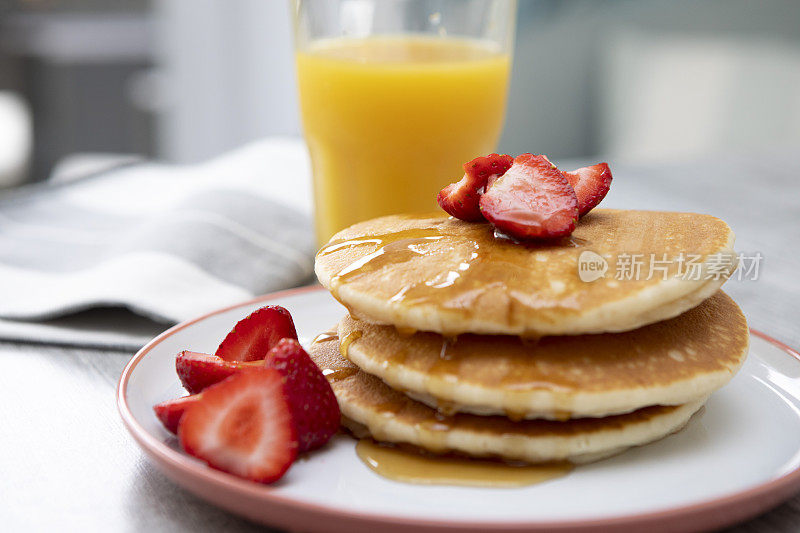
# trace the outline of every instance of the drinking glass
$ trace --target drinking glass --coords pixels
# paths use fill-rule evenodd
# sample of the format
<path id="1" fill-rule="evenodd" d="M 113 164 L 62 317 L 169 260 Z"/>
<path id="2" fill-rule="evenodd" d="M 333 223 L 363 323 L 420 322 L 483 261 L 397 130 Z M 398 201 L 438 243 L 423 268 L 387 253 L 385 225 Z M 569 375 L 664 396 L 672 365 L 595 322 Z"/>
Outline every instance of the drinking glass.
<path id="1" fill-rule="evenodd" d="M 312 161 L 317 240 L 322 245 L 336 232 L 356 222 L 386 214 L 430 212 L 436 208 L 436 193 L 446 184 L 459 179 L 463 173 L 461 165 L 472 158 L 494 152 L 503 124 L 512 51 L 516 8 L 516 0 L 294 0 L 296 60 L 303 129 Z"/>

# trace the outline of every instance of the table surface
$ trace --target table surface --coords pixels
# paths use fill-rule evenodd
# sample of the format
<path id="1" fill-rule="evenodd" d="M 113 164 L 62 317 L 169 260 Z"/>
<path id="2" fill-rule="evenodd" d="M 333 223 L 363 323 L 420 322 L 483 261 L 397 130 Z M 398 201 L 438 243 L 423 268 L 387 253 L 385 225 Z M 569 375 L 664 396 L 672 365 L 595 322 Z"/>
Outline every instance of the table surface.
<path id="1" fill-rule="evenodd" d="M 148 462 L 121 424 L 116 408 L 115 391 L 118 377 L 133 353 L 93 349 L 0 342 L 0 427 L 4 428 L 0 442 L 0 513 L 5 531 L 51 530 L 116 531 L 252 531 L 264 529 L 207 504 L 170 482 Z M 794 347 L 800 347 L 796 300 L 800 295 L 800 256 L 797 251 L 800 240 L 800 163 L 792 152 L 780 151 L 759 156 L 715 157 L 700 162 L 663 165 L 615 165 L 615 187 L 605 203 L 610 206 L 712 213 L 727 221 L 737 233 L 737 249 L 748 254 L 758 252 L 764 256 L 757 280 L 731 280 L 725 287 L 744 310 L 752 326 Z M 800 527 L 800 495 L 755 519 L 730 530 L 740 532 L 772 532 L 795 531 Z"/>

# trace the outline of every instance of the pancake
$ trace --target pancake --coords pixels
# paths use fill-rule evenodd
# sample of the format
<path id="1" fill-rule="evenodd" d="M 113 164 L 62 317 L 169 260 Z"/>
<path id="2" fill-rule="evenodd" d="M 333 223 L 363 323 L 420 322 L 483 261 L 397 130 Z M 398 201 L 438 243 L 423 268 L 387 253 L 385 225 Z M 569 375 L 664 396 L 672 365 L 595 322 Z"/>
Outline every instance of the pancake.
<path id="1" fill-rule="evenodd" d="M 684 213 L 596 209 L 582 219 L 571 236 L 555 242 L 521 244 L 495 235 L 489 223 L 471 223 L 443 216 L 390 216 L 359 223 L 336 234 L 316 255 L 315 270 L 320 282 L 359 319 L 411 330 L 432 331 L 451 336 L 463 333 L 503 334 L 529 336 L 564 335 L 625 331 L 679 315 L 714 294 L 739 264 L 732 249 L 734 236 L 727 224 L 713 216 Z M 604 277 L 590 282 L 581 281 L 578 270 L 581 253 L 585 259 L 606 260 L 609 268 Z M 636 263 L 641 272 L 640 279 L 632 279 Z M 679 262 L 680 253 L 689 261 Z"/>
<path id="2" fill-rule="evenodd" d="M 567 460 L 577 463 L 592 461 L 618 453 L 627 448 L 656 440 L 682 428 L 706 400 L 701 399 L 685 405 L 648 407 L 628 414 L 602 418 L 587 418 L 560 422 L 541 420 L 512 421 L 505 417 L 464 414 L 444 416 L 435 410 L 389 387 L 378 378 L 360 370 L 341 355 L 337 336 L 327 336 L 327 340 L 316 340 L 310 348 L 309 354 L 327 377 L 335 393 L 344 417 L 344 423 L 361 437 L 367 433 L 379 441 L 411 444 L 434 453 L 455 452 L 477 457 L 495 457 L 532 463 Z"/>
<path id="3" fill-rule="evenodd" d="M 445 413 L 458 411 L 479 414 L 504 414 L 514 419 L 599 417 L 629 412 L 650 405 L 678 405 L 699 400 L 727 383 L 741 366 L 748 352 L 749 334 L 743 313 L 731 298 L 720 291 L 698 306 L 677 317 L 628 332 L 578 336 L 542 337 L 537 343 L 510 336 L 463 335 L 452 341 L 433 333 L 400 334 L 394 327 L 376 325 L 344 317 L 338 327 L 343 353 L 361 369 L 380 378 L 390 386 Z"/>

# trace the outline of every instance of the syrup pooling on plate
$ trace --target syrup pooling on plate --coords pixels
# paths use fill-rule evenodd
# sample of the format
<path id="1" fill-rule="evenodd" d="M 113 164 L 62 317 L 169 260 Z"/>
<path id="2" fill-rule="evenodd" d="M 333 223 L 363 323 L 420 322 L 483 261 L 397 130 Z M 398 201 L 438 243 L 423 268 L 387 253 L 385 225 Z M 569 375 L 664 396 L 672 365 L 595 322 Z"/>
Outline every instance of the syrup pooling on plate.
<path id="1" fill-rule="evenodd" d="M 418 452 L 404 450 L 393 446 L 383 446 L 370 439 L 361 439 L 357 445 L 356 450 L 359 457 L 370 469 L 386 478 L 402 482 L 432 485 L 449 485 L 495 487 L 516 487 L 534 484 L 561 477 L 573 469 L 573 465 L 567 462 L 550 463 L 539 465 L 510 464 L 497 461 L 446 456 L 435 456 Z"/>
<path id="2" fill-rule="evenodd" d="M 342 287 L 367 275 L 386 269 L 387 274 L 399 264 L 423 260 L 436 254 L 441 256 L 448 255 L 448 268 L 428 279 L 409 280 L 390 299 L 391 303 L 415 305 L 433 304 L 469 315 L 476 301 L 490 291 L 504 293 L 508 301 L 507 312 L 512 320 L 518 307 L 539 308 L 553 304 L 540 294 L 515 290 L 507 285 L 505 280 L 525 276 L 530 267 L 531 253 L 556 249 L 558 253 L 586 245 L 586 241 L 577 238 L 566 238 L 550 243 L 524 244 L 505 238 L 497 238 L 489 224 L 472 224 L 465 232 L 463 227 L 456 231 L 435 222 L 428 228 L 409 229 L 352 239 L 333 241 L 321 249 L 319 257 L 353 248 L 370 247 L 371 251 L 346 264 L 330 278 L 331 293 L 341 302 L 339 294 Z M 415 217 L 423 220 L 430 217 Z"/>

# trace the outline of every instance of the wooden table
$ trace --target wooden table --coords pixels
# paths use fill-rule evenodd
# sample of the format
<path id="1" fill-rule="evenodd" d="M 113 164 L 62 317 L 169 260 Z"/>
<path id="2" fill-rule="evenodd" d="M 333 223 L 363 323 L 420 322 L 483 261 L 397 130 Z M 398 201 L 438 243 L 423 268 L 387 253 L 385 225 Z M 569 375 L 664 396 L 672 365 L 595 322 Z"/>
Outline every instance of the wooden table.
<path id="1" fill-rule="evenodd" d="M 115 392 L 118 377 L 132 353 L 90 349 L 0 342 L 0 451 L 0 528 L 4 531 L 54 530 L 111 531 L 184 531 L 194 533 L 223 530 L 230 532 L 264 530 L 199 500 L 172 483 L 149 464 L 122 426 L 116 411 Z M 709 212 L 729 222 L 737 234 L 737 249 L 743 252 L 761 252 L 764 256 L 758 281 L 730 281 L 725 288 L 740 303 L 752 326 L 794 347 L 800 347 L 799 317 L 800 280 L 800 151 L 778 150 L 769 154 L 713 158 L 704 162 L 641 166 L 615 164 L 615 184 L 607 206 Z M 783 532 L 800 530 L 800 494 L 791 500 L 756 519 L 731 530 L 739 532 Z"/>

